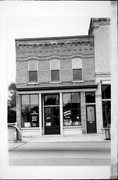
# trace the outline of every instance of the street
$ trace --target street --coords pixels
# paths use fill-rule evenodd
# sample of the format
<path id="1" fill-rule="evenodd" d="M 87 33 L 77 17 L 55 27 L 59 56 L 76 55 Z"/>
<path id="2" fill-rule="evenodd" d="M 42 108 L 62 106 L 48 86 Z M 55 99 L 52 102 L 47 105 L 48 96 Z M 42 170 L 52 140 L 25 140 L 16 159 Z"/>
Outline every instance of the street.
<path id="1" fill-rule="evenodd" d="M 9 149 L 9 165 L 20 166 L 69 166 L 94 166 L 92 165 L 99 166 L 109 166 L 110 164 L 110 141 L 96 142 L 92 141 L 94 142 L 36 142 L 20 143 L 16 143 L 16 147 Z"/>

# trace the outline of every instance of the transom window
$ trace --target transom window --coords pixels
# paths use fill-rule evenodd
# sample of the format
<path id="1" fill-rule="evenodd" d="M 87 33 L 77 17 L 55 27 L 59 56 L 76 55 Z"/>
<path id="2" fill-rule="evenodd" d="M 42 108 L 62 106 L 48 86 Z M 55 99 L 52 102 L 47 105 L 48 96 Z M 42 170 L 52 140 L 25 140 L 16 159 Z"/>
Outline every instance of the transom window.
<path id="1" fill-rule="evenodd" d="M 44 105 L 59 105 L 59 95 L 57 94 L 47 94 L 49 95 L 44 95 Z"/>
<path id="2" fill-rule="evenodd" d="M 95 92 L 86 92 L 86 103 L 95 103 Z"/>

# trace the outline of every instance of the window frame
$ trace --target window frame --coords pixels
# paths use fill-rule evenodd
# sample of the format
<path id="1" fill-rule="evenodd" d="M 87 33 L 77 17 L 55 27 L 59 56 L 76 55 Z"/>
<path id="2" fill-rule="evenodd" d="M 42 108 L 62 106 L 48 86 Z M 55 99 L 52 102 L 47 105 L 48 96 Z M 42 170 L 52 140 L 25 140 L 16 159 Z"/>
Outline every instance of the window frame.
<path id="1" fill-rule="evenodd" d="M 32 83 L 37 83 L 38 81 L 38 75 L 38 71 L 29 71 L 29 81 L 27 82 Z M 37 80 L 35 81 L 30 81 L 30 73 L 32 72 L 36 72 L 36 78 Z"/>
<path id="2" fill-rule="evenodd" d="M 96 104 L 96 95 L 95 91 L 88 91 L 86 92 L 85 93 L 85 103 L 88 104 Z M 86 94 L 88 93 L 94 93 L 94 95 L 95 101 L 93 102 L 87 102 L 86 99 Z"/>
<path id="3" fill-rule="evenodd" d="M 103 85 L 107 86 L 105 85 L 110 85 L 110 92 L 111 90 L 111 84 L 103 84 L 105 83 L 101 84 L 101 96 L 102 110 L 102 116 L 103 128 L 106 128 L 106 126 L 104 126 L 104 122 L 105 124 L 104 119 L 103 105 L 104 102 L 110 102 L 110 107 L 111 105 L 111 98 L 110 99 L 106 98 L 103 98 L 102 91 L 102 85 L 105 86 Z M 110 110 L 110 121 L 111 119 L 111 108 Z M 108 124 L 111 126 L 111 123 Z M 111 97 L 111 93 L 110 96 Z"/>
<path id="4" fill-rule="evenodd" d="M 39 109 L 39 94 L 35 93 L 37 94 L 22 94 L 21 97 L 21 126 L 22 130 L 24 128 L 39 128 L 40 127 L 39 116 L 39 112 L 40 114 Z M 38 124 L 37 122 L 38 126 L 35 127 L 31 126 L 32 121 L 31 118 L 31 109 L 33 105 L 37 105 L 35 104 L 31 104 L 31 95 L 37 95 L 38 97 L 38 105 L 37 103 L 38 109 L 38 116 L 37 114 L 38 118 L 38 122 L 37 120 Z M 22 119 L 22 108 L 24 105 L 28 107 L 29 111 L 29 119 L 28 123 L 30 123 L 30 127 L 28 127 L 22 126 L 22 123 L 24 123 Z M 25 96 L 23 95 L 28 95 L 29 97 L 28 96 L 29 100 L 29 104 L 24 104 L 23 106 L 22 101 L 22 96 Z"/>
<path id="5" fill-rule="evenodd" d="M 60 82 L 60 70 L 56 69 L 55 70 L 51 70 L 51 83 L 55 83 L 58 82 L 56 83 Z M 53 71 L 58 71 L 58 75 L 59 79 L 57 80 L 52 80 L 52 72 L 55 72 Z"/>
<path id="6" fill-rule="evenodd" d="M 73 82 L 77 82 L 82 81 L 82 68 L 78 68 L 74 69 L 73 70 Z M 81 70 L 81 79 L 74 79 L 74 71 L 77 70 L 75 71 L 80 70 Z M 78 75 L 78 77 L 79 77 L 79 76 Z"/>
<path id="7" fill-rule="evenodd" d="M 28 84 L 37 84 L 38 82 L 38 60 L 34 60 L 30 59 L 28 62 Z M 30 74 L 29 76 L 30 72 L 37 72 L 36 75 L 37 80 L 35 81 L 30 81 Z M 36 63 L 36 68 L 33 68 L 33 70 L 30 70 L 30 63 L 31 61 L 35 61 Z"/>
<path id="8" fill-rule="evenodd" d="M 82 126 L 82 122 L 81 119 L 82 121 L 81 116 L 81 97 L 80 92 L 64 92 L 62 95 L 63 109 L 63 127 L 66 127 L 64 128 L 69 127 L 81 127 Z M 74 125 L 74 121 L 73 120 L 71 125 L 65 125 L 64 122 L 64 106 L 63 95 L 65 94 L 70 94 L 70 98 L 71 104 L 70 110 L 67 110 L 71 112 L 71 116 L 70 114 L 71 118 L 71 121 L 73 116 L 73 111 L 76 110 L 80 112 L 79 116 L 80 114 L 80 121 L 78 121 L 80 125 Z M 77 108 L 73 108 L 72 103 L 73 102 L 72 99 L 72 94 L 73 94 L 76 93 L 79 95 L 80 102 L 78 104 L 79 109 Z"/>
<path id="9" fill-rule="evenodd" d="M 50 78 L 50 82 L 53 83 L 60 83 L 60 78 L 61 80 L 60 75 L 60 59 L 51 59 L 50 62 L 50 74 L 51 72 Z M 57 80 L 52 80 L 52 72 L 54 71 L 58 71 L 58 75 L 59 79 Z"/>

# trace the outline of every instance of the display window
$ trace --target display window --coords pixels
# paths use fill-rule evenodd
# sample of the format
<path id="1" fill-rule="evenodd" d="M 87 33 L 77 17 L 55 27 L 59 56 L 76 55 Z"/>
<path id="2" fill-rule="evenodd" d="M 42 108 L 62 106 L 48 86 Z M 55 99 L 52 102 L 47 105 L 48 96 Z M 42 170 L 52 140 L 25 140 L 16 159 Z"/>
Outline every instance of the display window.
<path id="1" fill-rule="evenodd" d="M 106 127 L 110 127 L 111 125 L 111 85 L 109 84 L 102 84 L 101 86 L 102 100 L 102 108 L 103 122 L 103 127 L 105 128 Z"/>
<path id="2" fill-rule="evenodd" d="M 64 126 L 80 126 L 81 124 L 81 112 L 80 108 L 81 110 L 80 103 L 80 93 L 63 93 L 63 122 Z"/>
<path id="3" fill-rule="evenodd" d="M 30 127 L 39 127 L 39 108 L 38 99 L 38 95 L 22 95 L 22 99 L 21 112 L 21 127 L 29 128 Z"/>

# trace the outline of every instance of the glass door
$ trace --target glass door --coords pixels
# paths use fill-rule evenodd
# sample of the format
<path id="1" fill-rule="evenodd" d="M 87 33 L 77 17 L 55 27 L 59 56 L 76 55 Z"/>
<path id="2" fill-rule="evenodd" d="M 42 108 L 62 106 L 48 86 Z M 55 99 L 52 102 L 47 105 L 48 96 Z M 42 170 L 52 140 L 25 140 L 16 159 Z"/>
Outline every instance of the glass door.
<path id="1" fill-rule="evenodd" d="M 49 135 L 53 134 L 51 135 L 56 134 L 60 134 L 60 120 L 59 105 L 59 95 L 57 94 L 46 94 L 48 95 L 44 95 L 44 134 L 46 135 L 51 134 Z"/>
<path id="2" fill-rule="evenodd" d="M 96 125 L 95 112 L 95 106 L 93 105 L 88 105 L 87 108 L 87 133 L 96 133 Z"/>

